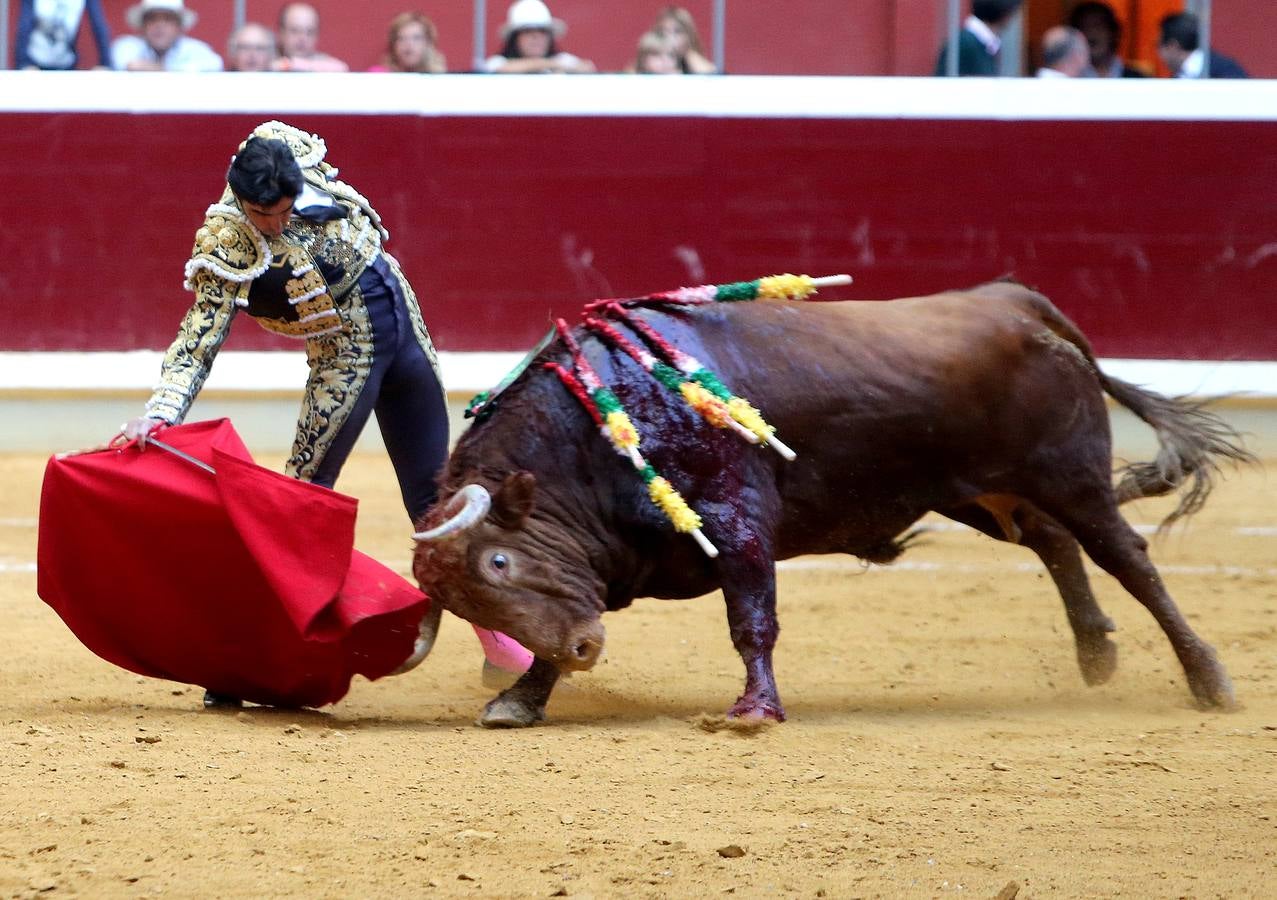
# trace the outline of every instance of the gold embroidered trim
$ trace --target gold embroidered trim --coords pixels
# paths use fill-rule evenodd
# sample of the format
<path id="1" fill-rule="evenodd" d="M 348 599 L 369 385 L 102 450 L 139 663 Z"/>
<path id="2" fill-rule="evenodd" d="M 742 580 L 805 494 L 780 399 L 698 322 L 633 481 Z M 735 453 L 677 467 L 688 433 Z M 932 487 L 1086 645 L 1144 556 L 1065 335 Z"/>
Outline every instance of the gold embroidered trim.
<path id="1" fill-rule="evenodd" d="M 307 481 L 311 479 L 346 422 L 367 382 L 373 362 L 372 348 L 374 341 L 371 324 L 360 290 L 356 284 L 346 296 L 344 303 L 345 322 L 341 332 L 317 336 L 305 344 L 310 372 L 303 398 L 293 449 L 285 470 L 287 474 Z"/>
<path id="2" fill-rule="evenodd" d="M 236 311 L 237 292 L 247 290 L 247 285 L 231 283 L 207 271 L 197 271 L 193 278 L 195 300 L 184 317 L 177 335 L 166 353 L 161 369 L 161 379 L 146 406 L 146 412 L 174 424 L 181 422 L 208 375 L 217 352 L 228 334 Z"/>
<path id="3" fill-rule="evenodd" d="M 320 273 L 314 270 L 313 265 L 309 271 L 305 272 L 299 277 L 289 279 L 285 284 L 285 288 L 290 304 L 295 305 L 329 292 L 327 283 Z M 332 306 L 332 298 L 328 297 L 329 305 Z"/>
<path id="4" fill-rule="evenodd" d="M 192 255 L 184 269 L 184 288 L 194 291 L 194 275 L 201 270 L 206 270 L 227 281 L 238 283 L 250 282 L 265 272 L 274 259 L 264 237 L 239 209 L 221 201 L 207 208 L 205 222 L 196 232 Z"/>
<path id="5" fill-rule="evenodd" d="M 288 337 L 299 338 L 312 338 L 341 331 L 343 326 L 337 311 L 328 308 L 295 321 L 288 321 L 258 317 L 254 320 L 265 330 Z M 335 324 L 329 324 L 327 320 L 337 319 Z"/>

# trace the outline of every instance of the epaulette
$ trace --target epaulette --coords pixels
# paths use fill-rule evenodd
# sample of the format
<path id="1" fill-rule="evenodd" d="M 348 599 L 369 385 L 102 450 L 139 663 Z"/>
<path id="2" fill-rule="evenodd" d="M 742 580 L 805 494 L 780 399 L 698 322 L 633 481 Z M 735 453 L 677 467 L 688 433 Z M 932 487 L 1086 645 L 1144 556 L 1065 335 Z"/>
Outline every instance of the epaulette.
<path id="1" fill-rule="evenodd" d="M 226 203 L 223 196 L 223 202 L 216 203 L 207 208 L 205 223 L 197 230 L 191 257 L 186 264 L 184 285 L 187 290 L 194 290 L 193 279 L 197 272 L 204 270 L 230 282 L 243 283 L 251 282 L 266 271 L 273 257 L 265 239 L 239 209 Z"/>

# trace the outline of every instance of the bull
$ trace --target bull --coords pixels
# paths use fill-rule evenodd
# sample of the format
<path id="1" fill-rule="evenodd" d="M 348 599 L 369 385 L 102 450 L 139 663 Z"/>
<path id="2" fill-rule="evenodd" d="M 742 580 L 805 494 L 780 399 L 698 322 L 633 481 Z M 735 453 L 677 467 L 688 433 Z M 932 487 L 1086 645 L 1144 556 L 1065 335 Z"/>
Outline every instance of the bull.
<path id="1" fill-rule="evenodd" d="M 1119 514 L 1120 503 L 1179 491 L 1167 523 L 1201 508 L 1221 462 L 1251 460 L 1235 430 L 1198 404 L 1164 396 L 1102 373 L 1084 334 L 1042 295 L 1012 282 L 994 282 L 973 289 L 887 302 L 749 303 L 643 308 L 636 313 L 680 349 L 695 356 L 761 410 L 798 455 L 792 463 L 709 425 L 661 388 L 636 362 L 593 334 L 581 334 L 583 353 L 638 421 L 645 452 L 699 513 L 719 555 L 711 559 L 654 508 L 633 468 L 599 436 L 586 412 L 543 365 L 532 365 L 498 398 L 496 411 L 463 434 L 441 477 L 440 499 L 425 518 L 412 569 L 423 590 L 449 611 L 474 624 L 512 636 L 536 654 L 529 672 L 484 707 L 480 725 L 525 726 L 539 721 L 559 675 L 593 666 L 605 644 L 601 614 L 628 606 L 637 597 L 692 598 L 722 588 L 732 642 L 745 664 L 745 685 L 729 716 L 785 719 L 771 659 L 778 634 L 775 561 L 805 554 L 842 553 L 885 564 L 904 551 L 911 525 L 933 511 L 1003 541 L 1024 545 L 1040 557 L 1062 598 L 1082 677 L 1089 686 L 1106 682 L 1116 670 L 1115 626 L 1091 593 L 1080 550 L 1148 609 L 1167 636 L 1200 707 L 1229 708 L 1234 694 L 1226 670 L 1178 610 L 1147 553 L 1147 543 Z M 1157 432 L 1157 459 L 1114 472 L 1106 394 Z M 569 363 L 564 346 L 551 344 L 537 360 Z"/>

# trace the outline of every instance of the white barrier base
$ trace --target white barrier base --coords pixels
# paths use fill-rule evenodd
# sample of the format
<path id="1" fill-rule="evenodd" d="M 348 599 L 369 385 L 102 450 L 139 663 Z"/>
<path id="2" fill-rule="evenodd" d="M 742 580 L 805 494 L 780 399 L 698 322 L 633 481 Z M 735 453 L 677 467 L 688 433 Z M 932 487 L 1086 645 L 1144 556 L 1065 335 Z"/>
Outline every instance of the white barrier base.
<path id="1" fill-rule="evenodd" d="M 95 445 L 109 439 L 121 423 L 138 414 L 158 374 L 161 354 L 154 351 L 116 353 L 0 352 L 0 452 L 49 453 Z M 211 377 L 187 417 L 191 420 L 230 417 L 253 451 L 285 455 L 291 444 L 307 370 L 303 353 L 229 351 L 220 355 Z M 1247 446 L 1264 457 L 1277 456 L 1277 363 L 1120 360 L 1100 360 L 1106 372 L 1162 392 L 1212 398 L 1236 395 L 1256 401 L 1220 407 L 1229 423 L 1247 435 Z M 455 439 L 469 424 L 461 415 L 471 395 L 494 386 L 523 357 L 522 353 L 441 353 L 440 363 L 449 398 L 450 433 Z M 1127 459 L 1145 458 L 1155 451 L 1155 435 L 1123 409 L 1112 411 L 1116 453 Z M 367 427 L 356 448 L 358 452 L 382 452 L 379 429 Z"/>
<path id="2" fill-rule="evenodd" d="M 28 352 L 0 351 L 0 393 L 54 391 L 84 393 L 150 391 L 158 376 L 162 354 L 158 351 L 102 352 Z M 1109 374 L 1169 395 L 1190 395 L 1208 398 L 1239 394 L 1256 398 L 1277 398 L 1277 362 L 1240 361 L 1100 359 L 1101 367 Z M 220 354 L 204 389 L 208 392 L 295 392 L 304 384 L 307 374 L 304 353 L 283 351 L 227 351 Z M 491 388 L 524 357 L 521 352 L 440 352 L 439 361 L 445 388 L 450 394 L 474 393 Z"/>

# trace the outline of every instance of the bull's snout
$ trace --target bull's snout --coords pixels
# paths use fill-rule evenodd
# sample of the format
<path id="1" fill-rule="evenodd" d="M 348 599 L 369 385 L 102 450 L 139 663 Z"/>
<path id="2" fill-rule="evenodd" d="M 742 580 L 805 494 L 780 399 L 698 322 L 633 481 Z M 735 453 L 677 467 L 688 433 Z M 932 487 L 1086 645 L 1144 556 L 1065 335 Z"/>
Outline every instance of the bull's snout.
<path id="1" fill-rule="evenodd" d="M 602 623 L 595 621 L 574 631 L 569 637 L 563 650 L 556 660 L 562 670 L 581 671 L 590 669 L 595 665 L 603 649 L 605 640 L 605 632 Z"/>

